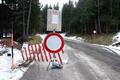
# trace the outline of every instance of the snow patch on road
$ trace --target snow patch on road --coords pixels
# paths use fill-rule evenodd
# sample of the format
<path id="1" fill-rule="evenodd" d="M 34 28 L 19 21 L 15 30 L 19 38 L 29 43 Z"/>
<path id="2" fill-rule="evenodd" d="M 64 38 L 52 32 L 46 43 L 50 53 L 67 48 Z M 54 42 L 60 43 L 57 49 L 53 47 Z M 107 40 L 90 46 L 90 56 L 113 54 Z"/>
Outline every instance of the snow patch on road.
<path id="1" fill-rule="evenodd" d="M 66 34 L 67 33 L 64 33 L 60 34 L 64 39 L 69 40 L 79 41 L 84 42 L 84 39 L 82 37 L 72 36 L 67 37 Z"/>

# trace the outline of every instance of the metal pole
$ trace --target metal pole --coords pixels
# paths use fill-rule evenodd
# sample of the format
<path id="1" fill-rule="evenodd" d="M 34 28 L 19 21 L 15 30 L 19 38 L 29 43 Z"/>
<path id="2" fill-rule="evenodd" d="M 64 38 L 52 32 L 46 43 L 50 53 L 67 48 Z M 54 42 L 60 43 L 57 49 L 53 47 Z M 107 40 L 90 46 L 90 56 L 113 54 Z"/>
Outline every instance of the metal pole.
<path id="1" fill-rule="evenodd" d="M 12 59 L 13 57 L 13 21 L 12 24 L 12 33 L 11 40 L 12 52 Z"/>
<path id="2" fill-rule="evenodd" d="M 55 56 L 54 52 L 52 56 L 53 58 L 53 60 L 50 60 L 50 61 L 47 67 L 47 72 L 49 69 L 49 67 L 52 62 L 52 67 L 54 62 Z M 55 33 L 55 29 L 53 29 L 53 33 Z"/>
<path id="3" fill-rule="evenodd" d="M 12 54 L 12 68 L 13 70 L 15 66 L 14 65 L 14 58 L 13 45 L 13 20 L 12 23 L 12 31 L 11 42 L 12 50 L 11 48 L 12 52 L 11 50 Z"/>
<path id="4" fill-rule="evenodd" d="M 11 42 L 11 46 L 12 50 L 11 48 L 12 56 L 12 69 L 14 69 L 15 68 L 14 63 L 14 58 L 13 45 L 13 23 L 14 17 L 12 15 L 12 29 Z M 13 3 L 12 6 L 12 8 L 14 11 L 13 7 Z"/>
<path id="5" fill-rule="evenodd" d="M 95 36 L 96 36 L 94 32 L 94 42 L 95 40 Z"/>

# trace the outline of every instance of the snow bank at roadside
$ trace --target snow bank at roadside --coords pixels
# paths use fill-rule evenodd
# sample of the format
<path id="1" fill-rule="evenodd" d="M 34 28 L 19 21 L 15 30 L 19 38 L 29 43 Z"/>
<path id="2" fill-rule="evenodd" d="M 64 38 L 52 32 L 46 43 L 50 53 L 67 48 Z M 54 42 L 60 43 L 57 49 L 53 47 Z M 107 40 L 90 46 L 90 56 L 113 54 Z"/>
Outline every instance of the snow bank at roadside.
<path id="1" fill-rule="evenodd" d="M 104 46 L 107 48 L 111 50 L 117 54 L 120 55 L 120 43 L 119 45 L 120 41 L 120 32 L 119 32 L 113 37 L 112 41 L 114 42 L 109 46 Z"/>
<path id="2" fill-rule="evenodd" d="M 111 46 L 114 44 L 118 43 L 119 41 L 120 43 L 120 32 L 119 32 L 113 37 L 112 41 L 113 41 L 112 45 L 109 46 L 102 46 L 105 47 L 113 51 L 119 55 L 120 55 L 120 46 Z M 80 37 L 72 36 L 69 37 L 65 36 L 67 34 L 63 33 L 61 34 L 60 34 L 65 40 L 69 40 L 80 41 L 84 41 L 84 39 Z M 44 39 L 47 34 L 43 34 L 40 36 Z"/>
<path id="3" fill-rule="evenodd" d="M 27 67 L 28 68 L 23 68 L 17 67 L 18 65 L 22 63 L 22 58 L 20 50 L 15 49 L 13 50 L 14 54 L 14 62 L 16 67 L 17 68 L 13 70 L 11 69 L 12 63 L 12 57 L 7 55 L 11 55 L 11 48 L 6 48 L 2 46 L 0 46 L 0 51 L 3 52 L 1 51 L 6 51 L 6 53 L 4 53 L 4 54 L 0 56 L 0 80 L 18 80 L 23 76 L 24 72 L 25 71 L 29 68 Z"/>
<path id="4" fill-rule="evenodd" d="M 61 35 L 64 39 L 69 40 L 82 41 L 84 41 L 84 39 L 80 37 L 74 36 L 68 36 L 70 37 L 64 36 L 67 34 L 63 33 Z"/>
<path id="5" fill-rule="evenodd" d="M 112 45 L 119 43 L 120 43 L 120 32 L 119 32 L 113 37 L 112 41 L 113 41 Z"/>
<path id="6" fill-rule="evenodd" d="M 81 37 L 73 36 L 68 36 L 70 37 L 66 36 L 66 33 L 61 33 L 60 35 L 66 40 L 72 40 L 79 41 L 83 41 L 85 40 Z M 40 35 L 43 40 L 44 40 L 44 39 L 47 34 L 42 34 Z"/>

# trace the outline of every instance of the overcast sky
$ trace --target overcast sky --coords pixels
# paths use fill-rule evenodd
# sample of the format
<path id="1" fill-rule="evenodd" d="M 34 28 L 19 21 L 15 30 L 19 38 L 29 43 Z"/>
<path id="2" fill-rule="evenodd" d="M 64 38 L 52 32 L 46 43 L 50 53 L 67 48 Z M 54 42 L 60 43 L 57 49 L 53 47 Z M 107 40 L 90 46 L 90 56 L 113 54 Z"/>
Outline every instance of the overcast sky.
<path id="1" fill-rule="evenodd" d="M 38 1 L 44 5 L 48 4 L 49 5 L 53 6 L 55 4 L 59 3 L 60 8 L 62 8 L 63 4 L 68 2 L 70 0 L 40 0 Z M 72 0 L 70 1 L 74 1 L 74 2 L 79 0 Z M 0 4 L 1 2 L 1 0 L 0 0 Z"/>
<path id="2" fill-rule="evenodd" d="M 54 6 L 52 5 L 59 3 L 60 8 L 62 8 L 63 4 L 69 2 L 69 0 L 40 0 L 38 1 L 44 5 L 46 4 Z M 72 0 L 70 1 L 74 1 L 74 2 L 79 0 Z"/>

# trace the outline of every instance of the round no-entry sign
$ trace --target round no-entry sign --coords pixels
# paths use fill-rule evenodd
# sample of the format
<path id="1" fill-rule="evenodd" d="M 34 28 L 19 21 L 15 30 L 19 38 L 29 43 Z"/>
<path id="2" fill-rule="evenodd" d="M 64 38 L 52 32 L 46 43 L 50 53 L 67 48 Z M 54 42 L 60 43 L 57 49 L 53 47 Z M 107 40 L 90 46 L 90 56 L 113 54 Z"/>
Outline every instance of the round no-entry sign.
<path id="1" fill-rule="evenodd" d="M 47 35 L 44 40 L 44 46 L 47 51 L 51 53 L 57 53 L 61 51 L 63 49 L 64 45 L 64 40 L 60 34 L 56 33 L 51 33 Z"/>

